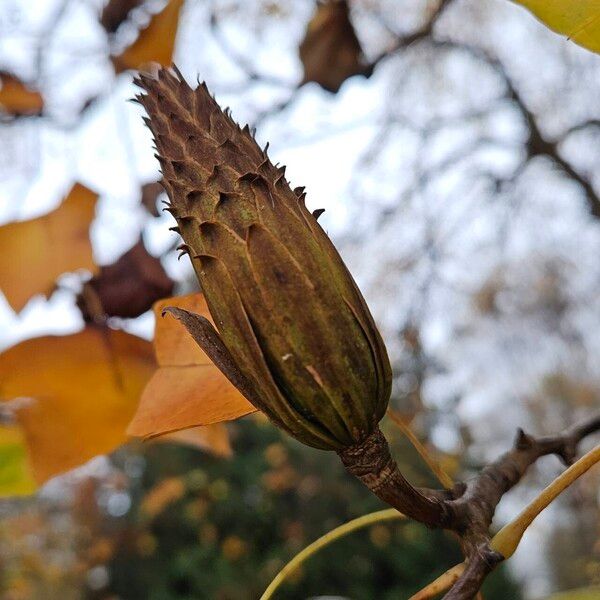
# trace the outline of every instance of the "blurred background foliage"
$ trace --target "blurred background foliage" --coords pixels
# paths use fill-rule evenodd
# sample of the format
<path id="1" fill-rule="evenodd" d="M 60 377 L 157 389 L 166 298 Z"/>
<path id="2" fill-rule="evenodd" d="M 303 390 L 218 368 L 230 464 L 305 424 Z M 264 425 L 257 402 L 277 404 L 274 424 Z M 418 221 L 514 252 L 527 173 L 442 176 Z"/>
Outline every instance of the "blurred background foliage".
<path id="1" fill-rule="evenodd" d="M 6 600 L 84 598 L 251 600 L 257 598 L 286 561 L 318 536 L 350 519 L 382 507 L 381 503 L 343 471 L 335 454 L 314 451 L 282 435 L 260 417 L 248 417 L 229 426 L 235 455 L 230 459 L 217 458 L 195 450 L 166 444 L 123 448 L 112 456 L 112 473 L 107 479 L 85 478 L 72 486 L 71 500 L 60 506 L 24 501 L 18 515 L 3 519 L 0 534 L 3 562 L 1 590 Z M 377 524 L 340 540 L 311 558 L 280 592 L 280 597 L 298 600 L 324 595 L 357 599 L 404 599 L 461 559 L 457 542 L 448 533 L 432 532 L 413 522 Z M 407 475 L 419 485 L 436 483 L 411 446 L 394 430 L 388 429 Z M 485 598 L 490 600 L 521 599 L 519 589 L 503 568 L 486 583 Z M 111 505 L 103 506 L 107 487 L 112 487 Z M 115 517 L 126 507 L 118 502 L 132 503 L 125 514 Z"/>

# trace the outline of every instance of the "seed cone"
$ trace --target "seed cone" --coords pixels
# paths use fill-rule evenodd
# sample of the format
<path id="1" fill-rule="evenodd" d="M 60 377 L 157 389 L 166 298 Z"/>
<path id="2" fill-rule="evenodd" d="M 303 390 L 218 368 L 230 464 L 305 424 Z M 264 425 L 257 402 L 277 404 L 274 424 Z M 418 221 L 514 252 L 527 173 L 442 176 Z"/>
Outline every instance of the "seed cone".
<path id="1" fill-rule="evenodd" d="M 337 450 L 359 443 L 372 433 L 386 410 L 391 388 L 391 371 L 385 347 L 362 296 L 336 250 L 304 203 L 303 188 L 291 189 L 285 178 L 285 168 L 272 165 L 265 149 L 261 151 L 248 127 L 242 129 L 216 103 L 203 83 L 193 90 L 178 72 L 162 69 L 155 78 L 143 75 L 135 82 L 147 92 L 137 97 L 150 117 L 145 120 L 154 135 L 171 211 L 184 241 L 183 250 L 189 254 L 219 334 L 204 319 L 181 310 L 173 311 L 229 379 L 274 422 L 302 442 L 318 448 Z"/>

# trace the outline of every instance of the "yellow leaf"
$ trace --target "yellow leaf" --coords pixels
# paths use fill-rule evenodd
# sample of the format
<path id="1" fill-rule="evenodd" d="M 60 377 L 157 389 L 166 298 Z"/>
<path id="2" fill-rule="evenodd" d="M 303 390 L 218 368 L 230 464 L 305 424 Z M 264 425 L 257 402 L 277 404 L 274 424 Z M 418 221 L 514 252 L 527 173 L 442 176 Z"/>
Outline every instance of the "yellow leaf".
<path id="1" fill-rule="evenodd" d="M 36 490 L 37 486 L 32 474 L 23 433 L 18 426 L 0 426 L 0 497 L 30 494 Z"/>
<path id="2" fill-rule="evenodd" d="M 12 75 L 5 73 L 0 73 L 0 109 L 16 116 L 39 114 L 42 110 L 43 106 L 43 100 L 40 93 L 26 87 L 24 83 Z"/>
<path id="3" fill-rule="evenodd" d="M 78 269 L 86 269 L 94 272 L 97 268 L 93 262 L 92 249 L 89 237 L 89 227 L 94 217 L 97 195 L 80 184 L 76 184 L 60 206 L 55 210 L 41 217 L 27 221 L 15 222 L 0 227 L 0 288 L 15 311 L 20 311 L 33 295 L 40 293 L 49 294 L 57 277 L 66 272 Z"/>
<path id="4" fill-rule="evenodd" d="M 48 336 L 25 341 L 0 354 L 0 398 L 7 400 L 23 397 L 32 399 L 16 411 L 17 420 L 23 429 L 30 455 L 35 480 L 40 483 L 55 475 L 80 465 L 94 456 L 111 451 L 127 440 L 126 427 L 135 411 L 140 394 L 155 368 L 151 343 L 124 332 L 91 326 L 78 333 L 62 337 Z"/>
<path id="5" fill-rule="evenodd" d="M 600 53 L 600 0 L 513 0 L 525 7 L 547 26 L 556 32 L 564 35 L 572 41 L 596 53 Z"/>
<path id="6" fill-rule="evenodd" d="M 117 73 L 130 69 L 140 69 L 149 63 L 157 63 L 163 66 L 170 66 L 173 60 L 173 54 L 180 13 L 184 0 L 170 0 L 163 10 L 152 17 L 147 27 L 141 31 L 134 43 L 118 56 L 112 58 Z"/>
<path id="7" fill-rule="evenodd" d="M 160 316 L 166 306 L 175 306 L 201 314 L 210 319 L 207 306 L 201 293 L 187 296 L 168 298 L 155 304 L 156 326 L 154 345 L 159 367 L 144 390 L 138 409 L 128 429 L 130 436 L 151 437 L 174 431 L 235 419 L 256 410 L 225 377 L 221 372 L 198 347 L 182 325 L 170 315 Z"/>

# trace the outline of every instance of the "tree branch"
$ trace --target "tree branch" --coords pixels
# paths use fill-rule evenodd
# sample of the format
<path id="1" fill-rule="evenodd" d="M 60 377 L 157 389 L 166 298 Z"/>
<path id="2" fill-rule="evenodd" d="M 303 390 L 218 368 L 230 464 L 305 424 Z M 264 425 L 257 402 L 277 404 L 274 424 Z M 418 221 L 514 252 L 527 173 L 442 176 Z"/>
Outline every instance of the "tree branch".
<path id="1" fill-rule="evenodd" d="M 493 518 L 496 507 L 505 493 L 517 484 L 530 466 L 543 456 L 554 454 L 560 457 L 564 464 L 569 465 L 575 460 L 579 443 L 586 436 L 600 430 L 600 414 L 589 420 L 571 427 L 556 435 L 536 438 L 525 433 L 522 429 L 518 430 L 513 448 L 481 471 L 474 479 L 467 483 L 464 494 L 453 502 L 457 518 L 452 527 L 458 531 L 473 530 L 474 521 L 481 524 L 482 533 L 486 533 Z"/>
<path id="2" fill-rule="evenodd" d="M 448 594 L 445 595 L 443 600 L 470 600 L 476 596 L 488 574 L 503 560 L 502 556 L 484 544 L 471 556 L 463 573 L 452 587 Z"/>
<path id="3" fill-rule="evenodd" d="M 375 67 L 385 58 L 394 54 L 400 50 L 405 49 L 415 43 L 427 38 L 431 37 L 435 25 L 443 12 L 453 0 L 440 0 L 438 5 L 431 13 L 429 17 L 420 28 L 408 34 L 398 35 L 397 39 L 392 47 L 383 52 L 372 61 L 369 66 L 368 73 L 372 73 Z"/>
<path id="4" fill-rule="evenodd" d="M 573 426 L 556 435 L 536 438 L 525 433 L 519 428 L 513 448 L 480 472 L 476 477 L 466 484 L 465 493 L 459 498 L 450 502 L 453 506 L 451 513 L 456 516 L 456 521 L 450 526 L 461 535 L 461 543 L 467 559 L 467 567 L 449 593 L 445 596 L 445 600 L 471 600 L 479 590 L 485 578 L 505 557 L 492 549 L 490 545 L 489 529 L 497 506 L 504 494 L 519 482 L 529 467 L 543 456 L 555 454 L 567 465 L 572 464 L 576 457 L 578 446 L 582 439 L 589 435 L 600 431 L 600 413 L 588 420 Z"/>
<path id="5" fill-rule="evenodd" d="M 573 166 L 560 155 L 559 148 L 560 140 L 551 140 L 543 134 L 538 125 L 535 115 L 528 107 L 500 60 L 484 49 L 467 43 L 445 39 L 443 40 L 432 40 L 434 47 L 459 49 L 466 52 L 490 66 L 502 79 L 507 87 L 508 97 L 513 101 L 520 112 L 528 128 L 529 134 L 525 144 L 528 160 L 537 156 L 545 156 L 549 158 L 570 178 L 579 184 L 583 190 L 591 215 L 596 218 L 600 218 L 600 197 L 590 181 L 577 172 Z M 598 124 L 596 119 L 569 130 L 565 135 L 583 128 L 589 125 L 594 127 Z"/>

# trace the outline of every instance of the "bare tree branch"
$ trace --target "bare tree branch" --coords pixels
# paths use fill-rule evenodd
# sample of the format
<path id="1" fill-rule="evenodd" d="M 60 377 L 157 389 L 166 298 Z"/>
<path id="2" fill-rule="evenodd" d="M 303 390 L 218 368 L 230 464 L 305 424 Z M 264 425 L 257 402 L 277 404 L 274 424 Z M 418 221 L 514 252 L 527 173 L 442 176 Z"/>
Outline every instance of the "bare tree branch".
<path id="1" fill-rule="evenodd" d="M 484 49 L 470 44 L 447 39 L 441 40 L 435 40 L 431 42 L 435 47 L 456 49 L 464 51 L 490 66 L 503 80 L 507 88 L 508 97 L 512 100 L 521 113 L 529 132 L 525 145 L 528 159 L 538 156 L 545 156 L 549 158 L 571 179 L 580 185 L 583 190 L 592 216 L 600 219 L 600 197 L 591 183 L 584 177 L 559 153 L 559 141 L 549 139 L 543 134 L 538 125 L 535 114 L 528 108 L 526 103 L 500 60 Z M 595 121 L 589 121 L 585 126 L 589 124 L 596 124 Z M 584 127 L 583 123 L 579 128 Z"/>
<path id="2" fill-rule="evenodd" d="M 587 420 L 573 426 L 556 435 L 536 438 L 525 433 L 519 428 L 513 448 L 491 464 L 486 467 L 473 479 L 466 484 L 464 492 L 460 497 L 451 502 L 456 520 L 450 527 L 460 534 L 462 547 L 467 559 L 467 567 L 445 598 L 445 600 L 469 600 L 474 597 L 480 588 L 485 578 L 504 558 L 490 547 L 489 529 L 497 506 L 504 494 L 519 482 L 529 467 L 535 463 L 540 457 L 552 454 L 559 456 L 563 463 L 569 465 L 575 460 L 579 443 L 587 436 L 600 431 L 600 413 Z"/>

